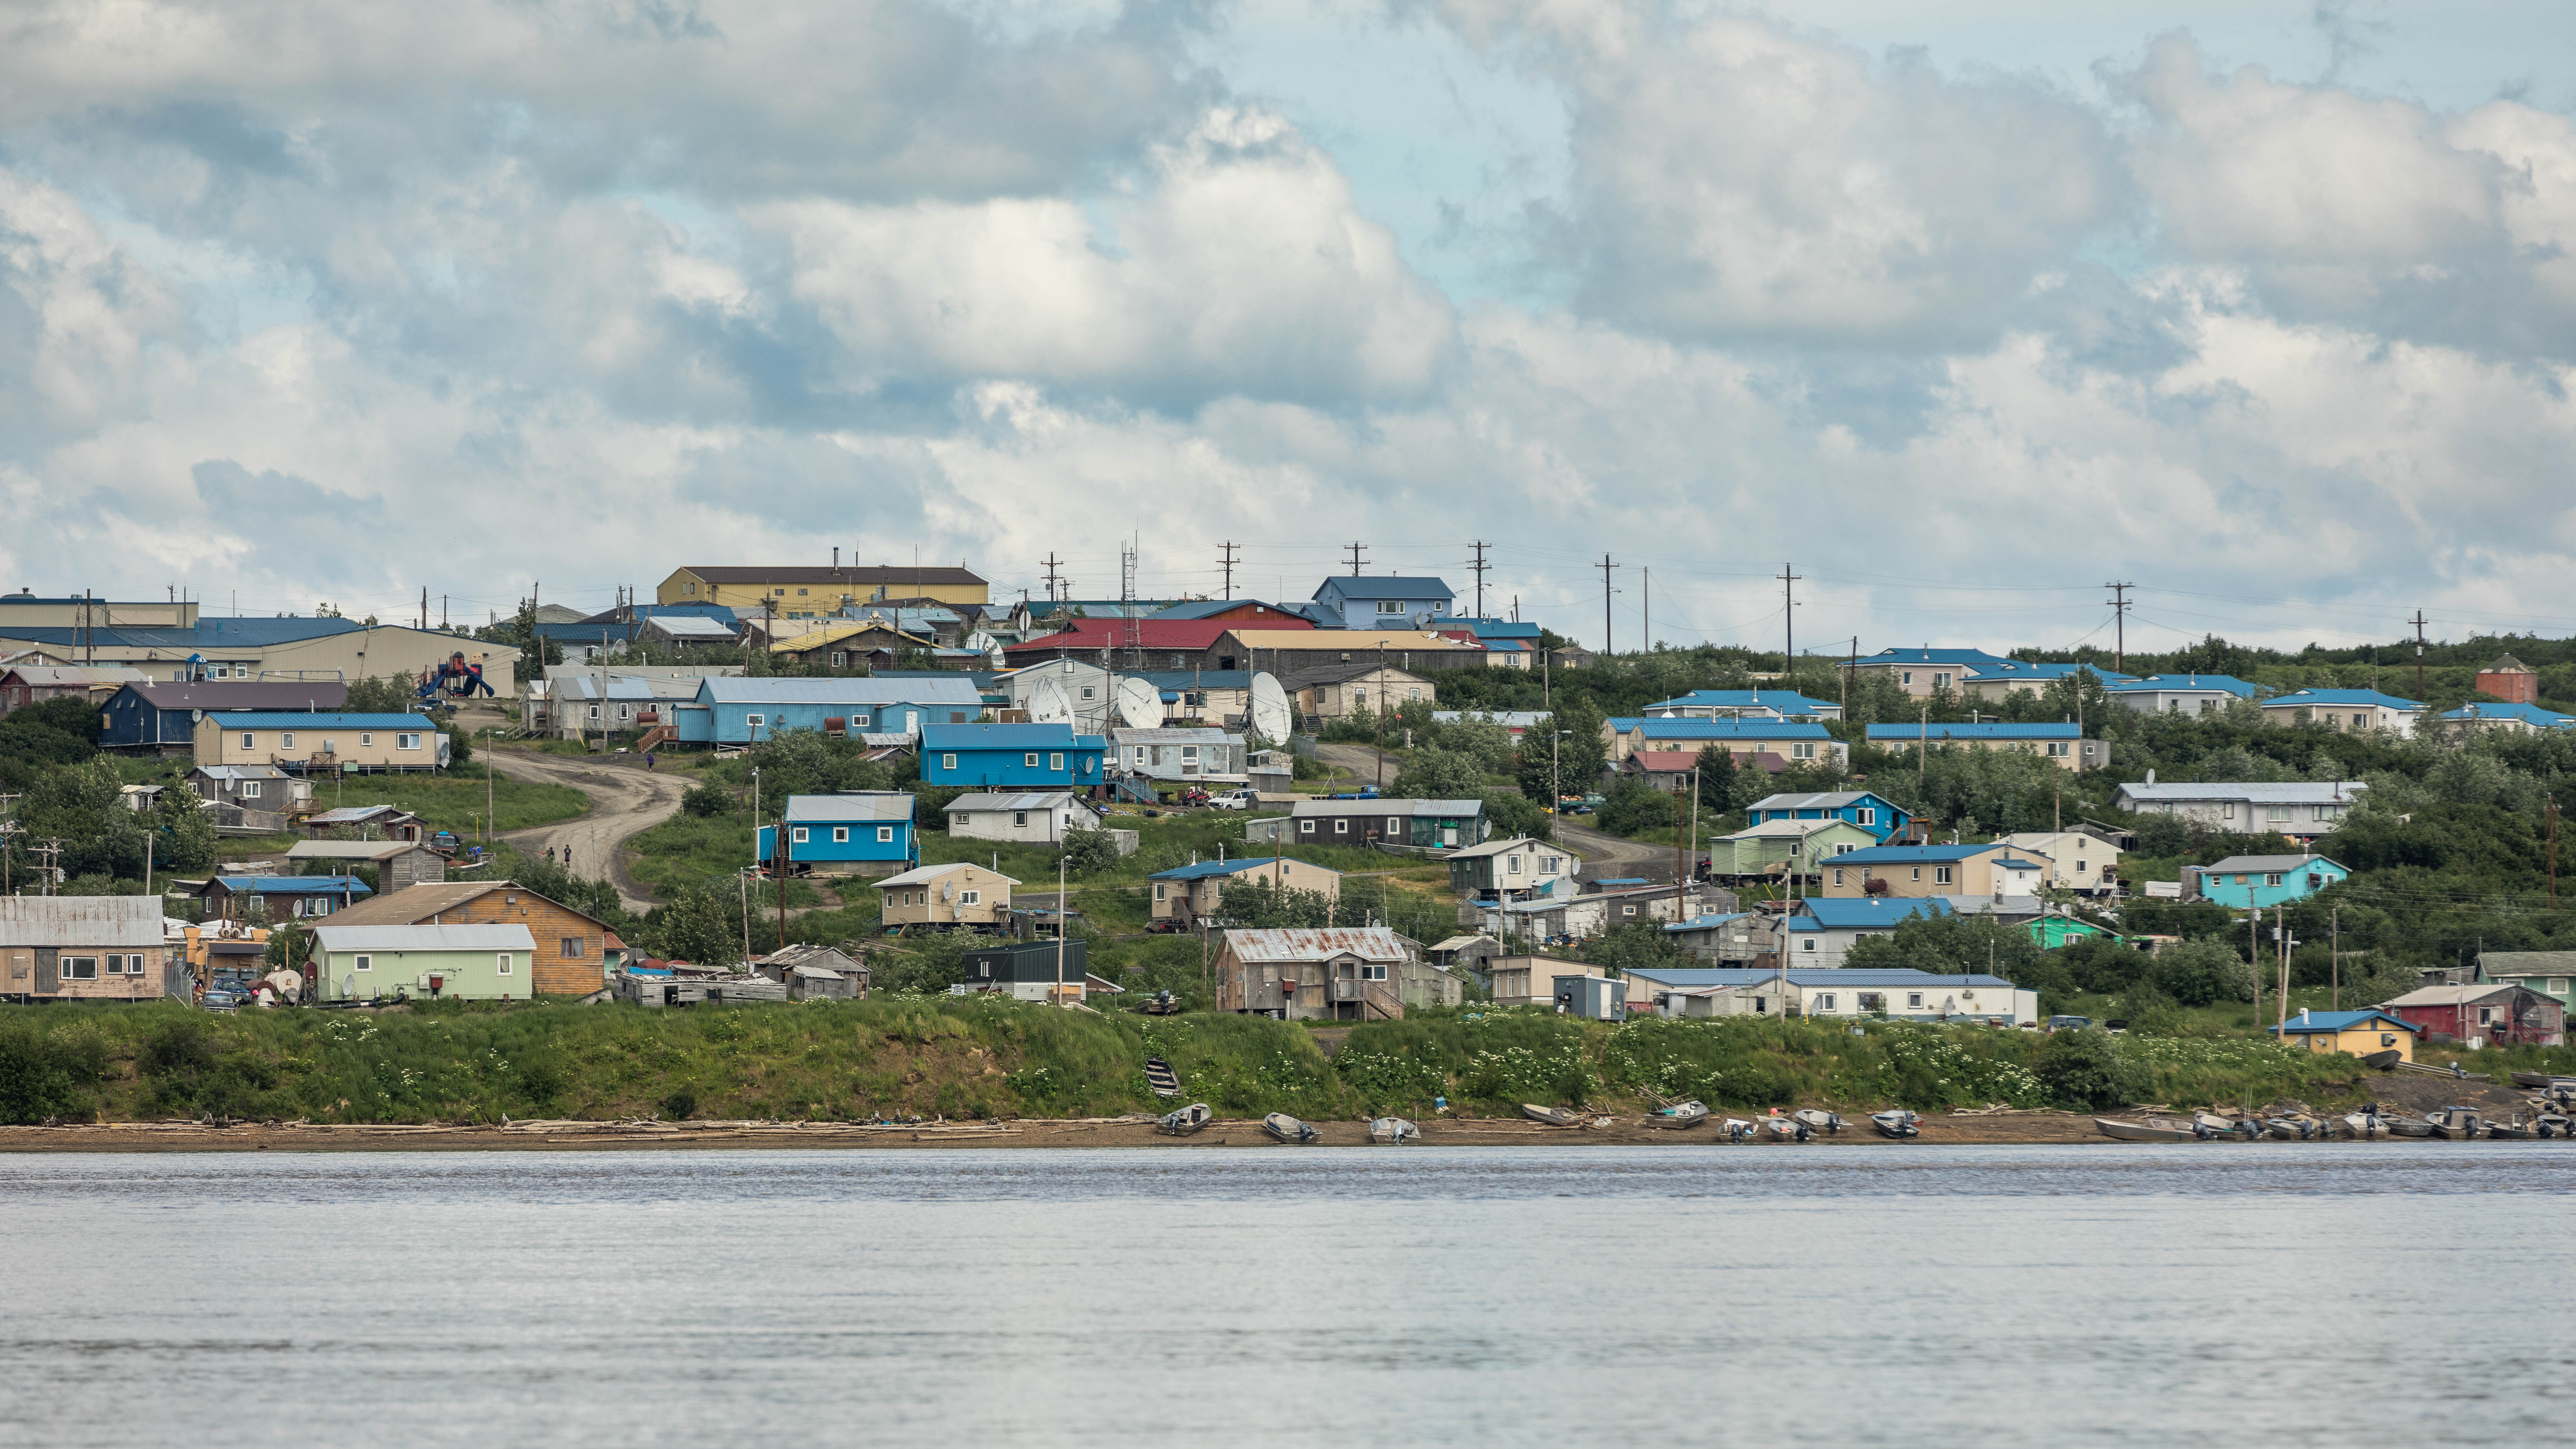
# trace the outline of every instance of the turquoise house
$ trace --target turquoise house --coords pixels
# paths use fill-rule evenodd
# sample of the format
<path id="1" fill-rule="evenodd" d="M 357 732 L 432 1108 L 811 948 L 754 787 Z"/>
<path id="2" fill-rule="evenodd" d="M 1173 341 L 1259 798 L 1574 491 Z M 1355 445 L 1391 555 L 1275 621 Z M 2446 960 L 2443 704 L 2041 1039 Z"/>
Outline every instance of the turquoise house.
<path id="1" fill-rule="evenodd" d="M 927 724 L 922 728 L 921 779 L 931 785 L 978 787 L 986 789 L 1092 789 L 1103 784 L 1102 758 L 1107 742 L 1104 736 L 1079 734 L 1067 723 L 995 724 Z"/>
<path id="2" fill-rule="evenodd" d="M 2221 906 L 2263 908 L 2304 900 L 2350 875 L 2349 870 L 2321 855 L 2233 856 L 2213 865 L 2188 868 L 2196 898 Z"/>
<path id="3" fill-rule="evenodd" d="M 822 874 L 873 877 L 899 874 L 919 863 L 914 818 L 915 795 L 903 791 L 790 796 L 784 813 L 788 864 Z M 764 825 L 757 831 L 757 849 L 763 863 L 777 860 L 777 825 Z"/>

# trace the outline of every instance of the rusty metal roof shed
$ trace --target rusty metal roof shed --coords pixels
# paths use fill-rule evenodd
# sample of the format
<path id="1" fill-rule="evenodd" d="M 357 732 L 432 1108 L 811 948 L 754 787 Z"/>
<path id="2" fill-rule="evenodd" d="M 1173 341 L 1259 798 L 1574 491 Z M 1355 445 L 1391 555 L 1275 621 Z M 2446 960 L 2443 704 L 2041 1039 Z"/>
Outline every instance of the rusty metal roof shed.
<path id="1" fill-rule="evenodd" d="M 1410 957 L 1402 937 L 1388 927 L 1235 929 L 1224 932 L 1226 944 L 1239 960 L 1250 962 L 1306 962 L 1347 954 L 1371 961 L 1400 962 Z"/>

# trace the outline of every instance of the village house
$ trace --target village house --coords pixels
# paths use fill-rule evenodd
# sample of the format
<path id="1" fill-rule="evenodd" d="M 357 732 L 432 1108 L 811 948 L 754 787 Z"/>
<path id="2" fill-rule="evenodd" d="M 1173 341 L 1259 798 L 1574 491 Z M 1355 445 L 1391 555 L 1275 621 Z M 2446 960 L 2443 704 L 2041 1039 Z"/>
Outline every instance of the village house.
<path id="1" fill-rule="evenodd" d="M 1378 576 L 1357 575 L 1325 578 L 1319 583 L 1303 612 L 1327 630 L 1424 629 L 1450 614 L 1455 595 L 1445 581 L 1434 577 Z"/>
<path id="2" fill-rule="evenodd" d="M 1940 895 L 2035 896 L 2050 867 L 2019 855 L 2005 844 L 1991 844 L 1880 846 L 1834 857 L 1825 869 L 1824 893 L 1830 896 L 1888 895 L 1919 898 Z"/>
<path id="3" fill-rule="evenodd" d="M 1402 936 L 1387 927 L 1333 927 L 1225 930 L 1215 964 L 1216 1010 L 1267 1015 L 1277 1019 L 1400 1020 L 1408 1006 L 1456 1005 L 1462 998 L 1462 985 L 1453 974 L 1421 961 Z"/>
<path id="4" fill-rule="evenodd" d="M 1087 968 L 1087 940 L 1062 936 L 1054 939 L 1004 942 L 970 948 L 962 958 L 963 981 L 951 989 L 961 995 L 992 990 L 1028 1001 L 1080 1003 L 1092 987 Z"/>
<path id="5" fill-rule="evenodd" d="M 2302 844 L 2332 832 L 2367 787 L 2359 781 L 2255 783 L 2156 783 L 2151 779 L 2144 783 L 2123 783 L 2113 800 L 2116 807 L 2127 812 L 2179 815 L 2213 832 L 2245 834 L 2277 833 Z"/>
<path id="6" fill-rule="evenodd" d="M 1477 644 L 1486 651 L 1486 667 L 1537 670 L 1541 668 L 1540 659 L 1543 630 L 1535 623 L 1483 618 L 1444 618 L 1433 619 L 1429 626 L 1431 631 L 1456 640 Z"/>
<path id="7" fill-rule="evenodd" d="M 768 955 L 746 963 L 760 976 L 785 986 L 788 1000 L 865 1000 L 871 973 L 864 963 L 829 945 L 793 942 Z"/>
<path id="8" fill-rule="evenodd" d="M 1580 894 L 1544 896 L 1522 901 L 1477 903 L 1481 929 L 1496 936 L 1548 942 L 1568 942 L 1601 935 L 1626 924 L 1687 920 L 1700 913 L 1698 888 L 1692 887 L 1677 895 L 1672 885 L 1614 880 L 1595 883 L 1600 887 Z"/>
<path id="9" fill-rule="evenodd" d="M 828 738 L 868 735 L 917 735 L 929 723 L 962 724 L 982 719 L 986 706 L 976 683 L 960 674 L 914 673 L 893 677 L 710 677 L 700 681 L 694 700 L 672 708 L 680 742 L 738 746 L 775 739 L 780 733 L 798 729 L 819 731 Z"/>
<path id="10" fill-rule="evenodd" d="M 1246 781 L 1244 736 L 1213 728 L 1168 727 L 1139 729 L 1119 727 L 1108 731 L 1109 760 L 1117 773 L 1171 783 L 1240 785 Z"/>
<path id="11" fill-rule="evenodd" d="M 1379 664 L 1412 673 L 1485 666 L 1489 652 L 1482 645 L 1435 632 L 1365 628 L 1300 630 L 1230 626 L 1201 658 L 1210 667 L 1263 669 L 1281 678 L 1327 667 L 1364 663 Z"/>
<path id="12" fill-rule="evenodd" d="M 1009 921 L 1011 890 L 1019 881 L 968 861 L 918 867 L 878 880 L 881 923 L 892 932 L 911 927 L 994 929 Z"/>
<path id="13" fill-rule="evenodd" d="M 1607 977 L 1604 969 L 1596 965 L 1541 955 L 1521 954 L 1495 956 L 1489 966 L 1494 1004 L 1499 1006 L 1554 1005 L 1556 979 L 1561 976 Z"/>
<path id="14" fill-rule="evenodd" d="M 1250 625 L 1219 619 L 1196 620 L 1106 617 L 1068 618 L 1056 632 L 1038 635 L 1005 647 L 1005 660 L 1014 669 L 1070 660 L 1106 668 L 1117 665 L 1122 673 L 1145 671 L 1229 671 L 1265 668 L 1278 673 L 1275 663 L 1255 663 L 1241 644 L 1230 642 L 1238 630 L 1293 637 L 1311 635 L 1315 626 L 1302 619 L 1273 619 Z"/>
<path id="15" fill-rule="evenodd" d="M 1948 975 L 1903 968 L 1840 969 L 1715 968 L 1693 971 L 1651 968 L 1629 976 L 1649 975 L 1664 989 L 1654 1006 L 1665 1015 L 1691 1017 L 1746 1016 L 1871 1017 L 1922 1022 L 1975 1021 L 2018 1027 L 2040 1022 L 2037 992 L 2018 989 L 2005 978 L 1983 974 Z"/>
<path id="16" fill-rule="evenodd" d="M 429 771 L 448 766 L 451 742 L 434 721 L 422 715 L 381 713 L 236 713 L 210 713 L 195 726 L 194 758 L 197 765 L 271 765 L 297 773 L 364 773 Z"/>
<path id="17" fill-rule="evenodd" d="M 400 890 L 416 884 L 444 882 L 446 861 L 418 840 L 393 839 L 385 840 L 304 840 L 293 843 L 286 854 L 291 865 L 315 861 L 329 862 L 336 871 L 352 871 L 362 865 L 376 870 L 380 890 L 387 892 Z"/>
<path id="18" fill-rule="evenodd" d="M 1426 677 L 1367 658 L 1358 662 L 1327 664 L 1301 669 L 1279 676 L 1279 683 L 1288 696 L 1293 712 L 1312 730 L 1327 721 L 1353 719 L 1372 720 L 1407 703 L 1437 700 L 1436 687 Z"/>
<path id="19" fill-rule="evenodd" d="M 1730 835 L 1711 838 L 1708 848 L 1708 874 L 1717 878 L 1815 876 L 1827 860 L 1879 845 L 1869 830 L 1843 819 L 1780 819 L 1752 825 Z"/>
<path id="20" fill-rule="evenodd" d="M 2109 685 L 2105 691 L 2117 702 L 2134 711 L 2199 716 L 2219 713 L 2236 701 L 2256 699 L 2263 691 L 2252 683 L 2224 675 L 2156 675 Z"/>
<path id="21" fill-rule="evenodd" d="M 1104 784 L 1103 759 L 1108 743 L 1101 735 L 1079 734 L 1069 724 L 934 724 L 923 727 L 920 778 L 930 785 L 1018 790 L 1059 788 L 1091 790 Z"/>
<path id="22" fill-rule="evenodd" d="M 2132 682 L 2134 678 L 2082 662 L 2048 663 L 2009 659 L 1994 664 L 1971 665 L 1957 688 L 1963 699 L 2000 702 L 2017 692 L 2028 692 L 2036 696 L 2062 681 L 2089 676 L 2106 686 Z"/>
<path id="23" fill-rule="evenodd" d="M 2521 986 L 2501 981 L 2424 987 L 2380 1004 L 2380 1008 L 2406 1021 L 2434 1045 L 2457 1041 L 2476 1048 L 2486 1045 L 2557 1047 L 2564 1043 L 2565 1008 L 2559 1001 Z"/>
<path id="24" fill-rule="evenodd" d="M 204 919 L 256 923 L 281 923 L 289 920 L 321 918 L 339 913 L 374 893 L 364 881 L 350 874 L 312 876 L 220 875 L 203 882 L 172 882 L 173 894 L 187 893 L 200 899 Z"/>
<path id="25" fill-rule="evenodd" d="M 2369 689 L 2306 689 L 2264 700 L 2258 705 L 2268 722 L 2281 725 L 2311 724 L 2325 728 L 2346 731 L 2388 730 L 2399 738 L 2412 737 L 2424 706 L 2419 702 L 2397 698 Z"/>
<path id="26" fill-rule="evenodd" d="M 1309 798 L 1297 800 L 1290 809 L 1295 844 L 1370 845 L 1382 843 L 1422 849 L 1448 850 L 1483 843 L 1487 828 L 1482 800 L 1433 800 L 1390 798 L 1346 799 Z"/>
<path id="27" fill-rule="evenodd" d="M 1329 903 L 1339 900 L 1342 873 L 1318 865 L 1279 856 L 1198 862 L 1156 873 L 1149 878 L 1153 889 L 1148 913 L 1151 920 L 1177 922 L 1187 928 L 1223 918 L 1222 895 L 1226 884 L 1239 880 L 1265 882 L 1274 889 L 1316 893 Z"/>
<path id="28" fill-rule="evenodd" d="M 1924 648 L 1888 649 L 1844 665 L 1856 684 L 1865 675 L 1884 674 L 1911 698 L 1924 698 L 1945 689 L 1956 695 L 1975 668 L 2005 665 L 2014 662 L 1974 648 Z"/>
<path id="29" fill-rule="evenodd" d="M 2326 1053 L 2342 1052 L 2358 1057 L 2395 1049 L 2401 1061 L 2411 1061 L 2416 1029 L 2409 1022 L 2381 1009 L 2316 1012 L 2303 1008 L 2285 1025 L 2265 1028 L 2286 1042 L 2302 1043 L 2311 1052 Z"/>
<path id="30" fill-rule="evenodd" d="M 1453 972 L 1470 972 L 1481 976 L 1488 971 L 1493 960 L 1506 954 L 1503 944 L 1490 935 L 1467 934 L 1448 937 L 1424 950 L 1424 959 L 1431 965 Z"/>
<path id="31" fill-rule="evenodd" d="M 2576 951 L 2480 951 L 2476 961 L 2477 980 L 2516 985 L 2547 996 L 2564 1006 L 2569 1006 L 2571 980 L 2576 980 Z"/>
<path id="32" fill-rule="evenodd" d="M 1793 764 L 1848 764 L 1848 746 L 1832 738 L 1821 724 L 1809 721 L 1744 718 L 1719 719 L 1622 717 L 1606 720 L 1603 729 L 1610 765 L 1619 765 L 1632 755 L 1645 750 L 1685 752 L 1695 756 L 1702 748 L 1712 746 L 1738 757 L 1739 763 L 1758 753 L 1778 754 Z"/>
<path id="33" fill-rule="evenodd" d="M 1844 708 L 1838 703 L 1813 699 L 1795 690 L 1757 688 L 1748 690 L 1700 690 L 1643 706 L 1647 718 L 1758 719 L 1821 721 L 1840 720 Z"/>
<path id="34" fill-rule="evenodd" d="M 319 999 L 329 1001 L 371 1001 L 403 996 L 475 1000 L 530 1000 L 537 992 L 535 981 L 536 942 L 525 924 L 446 925 L 326 925 L 316 929 L 311 968 Z"/>
<path id="35" fill-rule="evenodd" d="M 2441 727 L 2446 734 L 2457 736 L 2498 731 L 2518 733 L 2555 731 L 2576 728 L 2576 718 L 2541 708 L 2535 704 L 2474 702 L 2439 716 Z"/>
<path id="36" fill-rule="evenodd" d="M 1291 608 L 1255 599 L 1194 599 L 1173 603 L 1154 612 L 1151 617 L 1158 620 L 1197 621 L 1217 620 L 1292 627 L 1313 622 Z"/>
<path id="37" fill-rule="evenodd" d="M 505 880 L 418 884 L 359 903 L 339 913 L 332 923 L 338 926 L 522 926 L 535 943 L 527 987 L 519 987 L 518 995 L 581 997 L 605 987 L 605 956 L 610 938 L 606 923 Z"/>
<path id="38" fill-rule="evenodd" d="M 1866 791 L 1770 794 L 1746 809 L 1748 824 L 1759 825 L 1779 820 L 1840 819 L 1860 827 L 1881 844 L 1904 832 L 1912 819 L 1907 812 L 1882 796 Z"/>
<path id="39" fill-rule="evenodd" d="M 1059 844 L 1068 830 L 1101 828 L 1104 816 L 1068 789 L 1002 793 L 979 792 L 954 797 L 945 809 L 951 837 L 1027 843 Z"/>
<path id="40" fill-rule="evenodd" d="M 58 665 L 35 662 L 48 657 L 40 651 L 27 651 L 0 673 L 0 718 L 26 706 L 59 698 L 76 698 L 100 708 L 123 686 L 150 678 L 137 669 L 111 667 Z"/>
<path id="41" fill-rule="evenodd" d="M 791 796 L 782 814 L 787 832 L 785 859 L 791 870 L 826 875 L 876 877 L 896 875 L 911 868 L 920 857 L 913 815 L 917 796 L 903 791 L 857 791 L 834 794 Z M 756 832 L 755 850 L 763 863 L 780 860 L 776 825 L 763 825 Z"/>
<path id="42" fill-rule="evenodd" d="M 472 677 L 493 681 L 496 690 L 510 679 L 519 654 L 515 649 L 472 640 L 455 633 L 334 617 L 195 617 L 195 604 L 182 605 L 193 622 L 184 626 L 126 625 L 126 606 L 116 606 L 117 622 L 94 627 L 0 625 L 0 654 L 28 647 L 78 661 L 83 669 L 133 669 L 149 679 L 182 682 L 205 679 L 331 681 L 422 675 L 448 665 L 454 655 L 463 654 L 462 666 Z"/>
<path id="43" fill-rule="evenodd" d="M 1460 848 L 1447 856 L 1452 891 L 1464 901 L 1521 899 L 1574 891 L 1581 861 L 1561 847 L 1529 837 L 1511 837 Z"/>
<path id="44" fill-rule="evenodd" d="M 1694 956 L 1718 962 L 1759 963 L 1775 960 L 1779 948 L 1780 918 L 1764 913 L 1733 911 L 1734 896 L 1725 895 L 1729 908 L 1666 924 L 1667 938 Z"/>
<path id="45" fill-rule="evenodd" d="M 2223 906 L 2263 909 L 2308 898 L 2349 876 L 2348 869 L 2320 855 L 2231 856 L 2212 865 L 2185 868 L 2185 899 L 2204 900 Z"/>
<path id="46" fill-rule="evenodd" d="M 336 839 L 422 841 L 429 832 L 418 816 L 393 805 L 380 804 L 334 808 L 303 817 L 298 827 L 308 840 Z"/>
<path id="47" fill-rule="evenodd" d="M 2076 771 L 2095 769 L 2107 762 L 2107 748 L 2100 740 L 2085 738 L 2077 724 L 1943 723 L 1868 725 L 1866 738 L 1873 746 L 1902 754 L 1927 746 L 1950 746 L 1974 750 L 1999 750 L 2043 756 L 2061 768 Z"/>
<path id="48" fill-rule="evenodd" d="M 2047 884 L 2087 895 L 2108 895 L 2117 890 L 2120 850 L 2100 836 L 2086 830 L 2013 832 L 1999 837 L 1997 843 L 2008 845 L 2021 855 L 2042 860 L 2049 866 Z"/>
<path id="49" fill-rule="evenodd" d="M 1810 897 L 1797 902 L 1780 924 L 1788 964 L 1801 968 L 1839 968 L 1850 946 L 1859 940 L 1892 935 L 1897 923 L 1913 917 L 1935 918 L 1951 914 L 1951 906 L 1941 897 L 1860 896 L 1856 897 Z"/>
<path id="50" fill-rule="evenodd" d="M 150 1001 L 165 995 L 174 983 L 159 900 L 141 896 L 40 896 L 0 895 L 0 999 L 19 1002 L 66 1001 Z"/>
<path id="51" fill-rule="evenodd" d="M 241 765 L 237 766 L 200 766 L 191 770 L 187 781 L 201 798 L 218 805 L 263 812 L 291 812 L 311 803 L 314 784 L 277 767 L 266 765 Z"/>

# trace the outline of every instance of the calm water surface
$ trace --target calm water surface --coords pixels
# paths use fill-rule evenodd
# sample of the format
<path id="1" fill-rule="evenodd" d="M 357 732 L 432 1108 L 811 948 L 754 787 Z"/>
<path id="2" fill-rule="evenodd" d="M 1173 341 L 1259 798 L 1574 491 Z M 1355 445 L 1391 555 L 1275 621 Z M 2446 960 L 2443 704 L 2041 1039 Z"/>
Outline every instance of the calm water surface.
<path id="1" fill-rule="evenodd" d="M 0 1445 L 744 1444 L 1245 1446 L 1258 1444 L 2241 1445 L 2570 1443 L 2576 1379 L 2565 1238 L 2576 1145 L 2434 1144 L 1964 1148 L 778 1152 L 0 1157 Z"/>

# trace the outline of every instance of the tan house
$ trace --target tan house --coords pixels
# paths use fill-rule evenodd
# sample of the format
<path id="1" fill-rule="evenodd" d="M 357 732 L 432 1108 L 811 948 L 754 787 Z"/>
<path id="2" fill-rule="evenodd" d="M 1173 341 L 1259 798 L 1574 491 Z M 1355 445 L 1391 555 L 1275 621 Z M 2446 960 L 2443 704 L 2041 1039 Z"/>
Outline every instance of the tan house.
<path id="1" fill-rule="evenodd" d="M 704 603 L 728 606 L 745 615 L 758 618 L 767 606 L 779 618 L 816 618 L 866 604 L 927 599 L 949 604 L 983 604 L 989 601 L 989 582 L 962 567 L 906 566 L 834 567 L 766 566 L 689 566 L 676 569 L 656 590 L 660 604 Z"/>
<path id="2" fill-rule="evenodd" d="M 1012 888 L 1018 881 L 971 862 L 927 865 L 877 880 L 884 926 L 987 927 L 1007 921 Z"/>
<path id="3" fill-rule="evenodd" d="M 1345 629 L 1237 629 L 1226 631 L 1206 652 L 1208 667 L 1222 667 L 1226 657 L 1244 661 L 1239 665 L 1274 673 L 1285 685 L 1290 674 L 1335 666 L 1378 663 L 1408 671 L 1482 667 L 1489 659 L 1485 648 L 1429 631 Z"/>
<path id="4" fill-rule="evenodd" d="M 1823 894 L 1829 897 L 1885 896 L 1916 898 L 1935 896 L 2035 896 L 2050 874 L 2050 864 L 1999 842 L 1987 844 L 1909 846 L 1880 846 L 1833 857 L 1822 865 Z"/>
<path id="5" fill-rule="evenodd" d="M 424 771 L 445 768 L 449 757 L 449 739 L 429 717 L 411 714 L 288 712 L 211 713 L 196 725 L 193 756 L 198 767 L 270 765 L 298 773 Z"/>
<path id="6" fill-rule="evenodd" d="M 1373 661 L 1316 666 L 1278 676 L 1296 715 L 1316 721 L 1374 717 L 1379 711 L 1392 711 L 1411 701 L 1436 702 L 1436 688 L 1427 678 L 1390 665 L 1381 666 Z"/>
<path id="7" fill-rule="evenodd" d="M 150 1001 L 165 994 L 170 966 L 159 899 L 140 896 L 11 896 L 0 896 L 0 999 L 19 1001 Z"/>
<path id="8" fill-rule="evenodd" d="M 1267 857 L 1199 862 L 1152 875 L 1151 920 L 1175 921 L 1189 927 L 1220 917 L 1222 893 L 1227 883 L 1234 881 L 1269 882 L 1275 889 L 1316 892 L 1329 901 L 1338 901 L 1342 878 L 1341 873 L 1322 866 L 1283 857 Z"/>
<path id="9" fill-rule="evenodd" d="M 334 870 L 344 872 L 359 864 L 375 866 L 382 891 L 390 893 L 423 883 L 443 883 L 446 878 L 446 860 L 418 841 L 398 839 L 377 841 L 307 840 L 295 842 L 286 853 L 288 861 L 298 864 L 316 860 L 332 862 Z"/>
<path id="10" fill-rule="evenodd" d="M 1217 1009 L 1289 1019 L 1377 1020 L 1402 1018 L 1406 1006 L 1455 1005 L 1463 995 L 1462 983 L 1450 973 L 1423 962 L 1400 935 L 1386 927 L 1341 927 L 1225 931 L 1215 967 Z"/>
<path id="11" fill-rule="evenodd" d="M 518 925 L 526 928 L 535 946 L 529 981 L 538 996 L 580 996 L 603 990 L 608 931 L 604 922 L 527 890 L 510 880 L 419 884 L 352 905 L 329 917 L 334 927 L 437 925 Z"/>
<path id="12" fill-rule="evenodd" d="M 2090 832 L 2072 830 L 2021 832 L 2000 836 L 1997 843 L 2011 846 L 2016 853 L 2048 865 L 2047 884 L 2088 894 L 2107 893 L 2117 885 L 2120 857 L 2117 847 Z"/>

